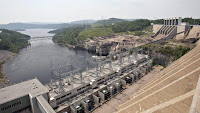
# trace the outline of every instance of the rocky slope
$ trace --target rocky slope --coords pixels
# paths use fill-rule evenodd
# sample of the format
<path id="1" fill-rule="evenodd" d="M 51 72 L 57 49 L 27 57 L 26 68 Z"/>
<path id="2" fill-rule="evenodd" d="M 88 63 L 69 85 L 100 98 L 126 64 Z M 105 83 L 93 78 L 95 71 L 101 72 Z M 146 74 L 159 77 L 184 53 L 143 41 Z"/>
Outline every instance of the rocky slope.
<path id="1" fill-rule="evenodd" d="M 111 50 L 114 51 L 120 48 L 124 49 L 130 47 L 137 47 L 145 44 L 148 43 L 152 42 L 154 40 L 150 37 L 146 36 L 141 36 L 125 35 L 113 35 L 115 36 L 105 37 L 95 37 L 91 39 L 88 39 L 77 45 L 76 44 L 76 48 L 83 48 L 89 51 L 90 52 L 98 54 L 107 55 L 108 55 Z"/>

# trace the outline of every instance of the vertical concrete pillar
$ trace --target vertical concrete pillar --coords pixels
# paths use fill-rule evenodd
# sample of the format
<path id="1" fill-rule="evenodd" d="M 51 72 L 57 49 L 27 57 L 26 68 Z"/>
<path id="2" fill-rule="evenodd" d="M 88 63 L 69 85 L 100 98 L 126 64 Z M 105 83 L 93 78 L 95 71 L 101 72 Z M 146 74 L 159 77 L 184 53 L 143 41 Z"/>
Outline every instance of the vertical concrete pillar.
<path id="1" fill-rule="evenodd" d="M 85 102 L 81 100 L 81 104 L 82 104 L 86 113 L 90 112 L 89 111 L 88 108 L 88 104 L 85 103 Z"/>
<path id="2" fill-rule="evenodd" d="M 174 25 L 176 25 L 176 18 L 174 18 Z"/>
<path id="3" fill-rule="evenodd" d="M 168 25 L 170 25 L 170 18 L 168 18 Z"/>
<path id="4" fill-rule="evenodd" d="M 178 24 L 178 18 L 177 20 L 177 26 Z"/>
<path id="5" fill-rule="evenodd" d="M 177 20 L 175 16 L 174 23 L 175 26 L 177 22 L 175 21 Z"/>
<path id="6" fill-rule="evenodd" d="M 113 88 L 114 90 L 113 86 L 109 86 L 108 88 L 107 86 L 107 89 L 110 93 L 111 96 L 115 95 L 113 93 Z"/>
<path id="7" fill-rule="evenodd" d="M 134 75 L 132 74 L 128 75 L 132 78 L 132 82 L 134 82 Z"/>
<path id="8" fill-rule="evenodd" d="M 166 25 L 168 25 L 168 17 L 166 20 Z"/>
<path id="9" fill-rule="evenodd" d="M 134 79 L 135 81 L 139 80 L 139 74 L 136 70 L 136 72 L 134 72 Z"/>
<path id="10" fill-rule="evenodd" d="M 164 18 L 164 26 L 166 22 L 166 21 Z"/>
<path id="11" fill-rule="evenodd" d="M 100 98 L 103 103 L 105 102 L 105 96 L 102 92 L 98 91 L 98 94 Z"/>
<path id="12" fill-rule="evenodd" d="M 146 74 L 146 70 L 145 67 L 142 67 L 140 68 L 141 72 L 141 77 L 142 77 Z"/>
<path id="13" fill-rule="evenodd" d="M 95 103 L 95 104 L 99 106 L 100 104 L 100 98 L 93 94 L 92 95 L 93 99 Z"/>
<path id="14" fill-rule="evenodd" d="M 121 80 L 121 81 L 123 88 L 126 88 L 126 81 L 125 80 Z"/>
<path id="15" fill-rule="evenodd" d="M 114 84 L 114 85 L 117 90 L 117 92 L 121 92 L 121 84 L 123 88 L 123 86 L 122 83 L 118 81 L 118 82 Z"/>
<path id="16" fill-rule="evenodd" d="M 70 109 L 72 110 L 69 110 L 73 113 L 76 113 L 76 110 L 74 109 L 75 108 L 70 106 Z"/>
<path id="17" fill-rule="evenodd" d="M 178 19 L 178 25 L 181 25 L 182 21 L 182 18 L 180 16 Z"/>

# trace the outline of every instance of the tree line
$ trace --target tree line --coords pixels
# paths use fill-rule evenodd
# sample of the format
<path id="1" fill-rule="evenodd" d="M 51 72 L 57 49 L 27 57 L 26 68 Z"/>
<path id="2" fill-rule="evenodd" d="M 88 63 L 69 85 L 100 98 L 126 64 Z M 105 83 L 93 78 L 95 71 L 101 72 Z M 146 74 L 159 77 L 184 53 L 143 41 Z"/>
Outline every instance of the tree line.
<path id="1" fill-rule="evenodd" d="M 28 45 L 28 41 L 30 38 L 30 36 L 26 35 L 24 35 L 20 33 L 17 32 L 4 29 L 0 29 L 0 31 L 3 31 L 0 34 L 0 49 L 3 50 L 8 50 L 14 52 L 19 52 L 20 49 L 26 47 Z"/>

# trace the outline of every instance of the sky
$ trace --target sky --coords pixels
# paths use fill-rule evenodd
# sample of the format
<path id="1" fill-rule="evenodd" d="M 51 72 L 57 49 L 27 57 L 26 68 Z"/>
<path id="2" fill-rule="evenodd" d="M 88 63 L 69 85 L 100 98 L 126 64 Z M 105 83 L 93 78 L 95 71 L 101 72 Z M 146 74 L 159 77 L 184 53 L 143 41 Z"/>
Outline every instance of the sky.
<path id="1" fill-rule="evenodd" d="M 0 24 L 6 24 L 16 22 L 60 22 L 64 23 L 78 20 L 95 19 L 95 20 L 112 18 L 113 17 L 127 19 L 143 18 L 150 19 L 155 19 L 175 17 L 187 17 L 200 18 L 200 0 L 0 0 Z"/>

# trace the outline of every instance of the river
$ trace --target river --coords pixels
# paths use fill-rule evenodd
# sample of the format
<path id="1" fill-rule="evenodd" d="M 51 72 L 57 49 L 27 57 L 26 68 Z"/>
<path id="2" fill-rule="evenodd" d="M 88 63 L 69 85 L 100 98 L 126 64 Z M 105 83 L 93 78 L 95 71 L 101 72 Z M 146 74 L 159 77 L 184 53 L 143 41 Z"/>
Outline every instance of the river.
<path id="1" fill-rule="evenodd" d="M 21 50 L 18 55 L 11 60 L 7 62 L 4 66 L 3 71 L 6 75 L 10 81 L 10 84 L 18 83 L 24 81 L 35 78 L 36 77 L 44 84 L 46 84 L 50 82 L 51 76 L 51 69 L 52 67 L 56 67 L 63 66 L 67 64 L 72 64 L 73 66 L 85 68 L 87 65 L 86 59 L 92 56 L 93 55 L 84 50 L 76 50 L 76 51 L 65 46 L 61 46 L 56 44 L 50 39 L 43 39 L 45 40 L 41 40 L 31 41 L 31 46 L 28 46 L 28 47 Z M 32 37 L 53 36 L 54 34 L 47 33 L 53 29 L 28 29 L 24 31 L 18 31 L 21 33 L 26 34 Z"/>

